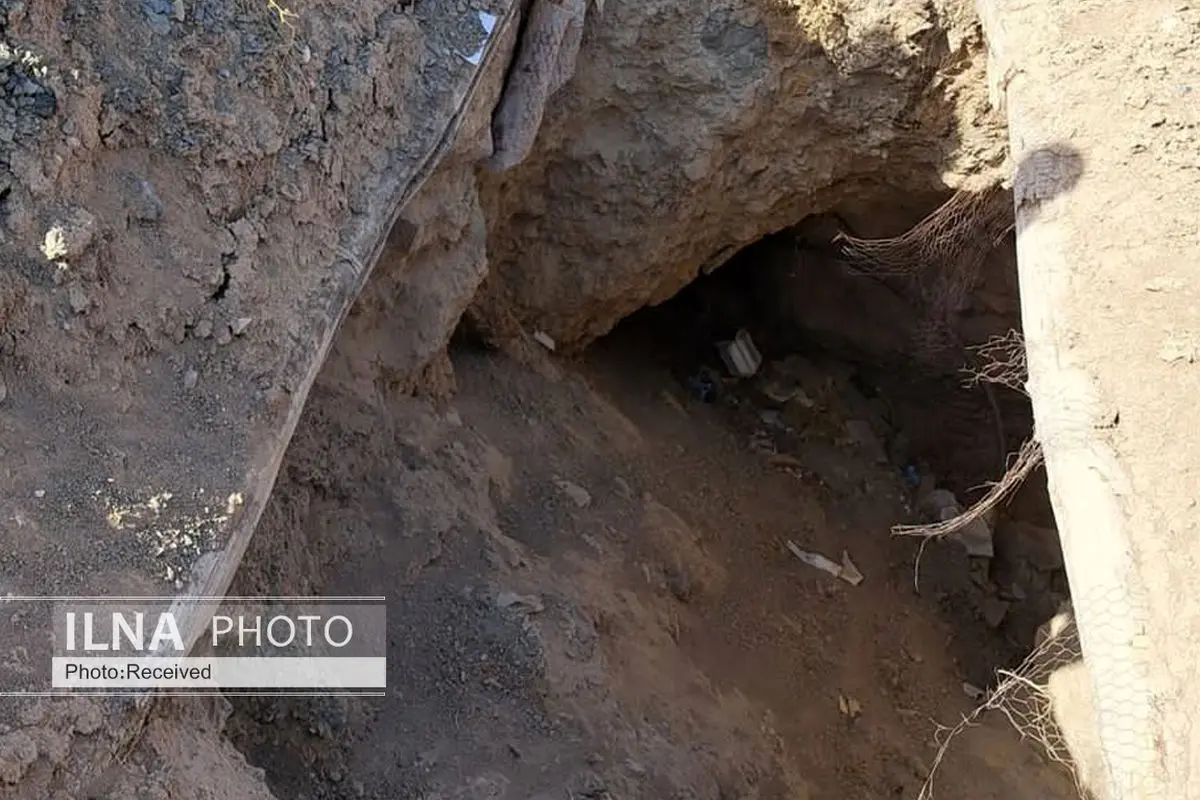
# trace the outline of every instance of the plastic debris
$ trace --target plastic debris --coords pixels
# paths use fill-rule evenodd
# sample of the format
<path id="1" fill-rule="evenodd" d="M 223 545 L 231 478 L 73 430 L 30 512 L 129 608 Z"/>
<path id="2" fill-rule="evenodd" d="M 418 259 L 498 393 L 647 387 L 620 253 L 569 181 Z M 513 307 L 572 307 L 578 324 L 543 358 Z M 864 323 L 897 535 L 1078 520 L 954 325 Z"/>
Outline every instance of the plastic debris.
<path id="1" fill-rule="evenodd" d="M 757 373 L 762 363 L 762 357 L 753 342 L 749 334 L 744 330 L 739 330 L 732 341 L 721 342 L 717 344 L 718 350 L 727 368 L 732 375 L 743 378 L 750 377 Z"/>
<path id="2" fill-rule="evenodd" d="M 556 350 L 556 342 L 551 336 L 543 331 L 539 330 L 533 334 L 533 339 L 536 341 L 548 350 L 552 352 Z"/>
<path id="3" fill-rule="evenodd" d="M 494 29 L 497 20 L 496 16 L 484 11 L 478 11 L 478 18 L 485 34 L 484 38 L 477 51 L 469 55 L 461 55 L 467 62 L 473 65 L 478 66 L 481 62 L 484 51 Z"/>
<path id="4" fill-rule="evenodd" d="M 854 586 L 859 585 L 865 578 L 853 563 L 845 550 L 842 554 L 842 560 L 840 564 L 819 553 L 804 550 L 790 540 L 786 544 L 787 548 L 798 558 L 806 564 L 826 572 Z"/>
<path id="5" fill-rule="evenodd" d="M 905 482 L 910 488 L 915 489 L 919 487 L 921 481 L 921 477 L 916 465 L 910 462 L 904 466 L 902 472 Z"/>

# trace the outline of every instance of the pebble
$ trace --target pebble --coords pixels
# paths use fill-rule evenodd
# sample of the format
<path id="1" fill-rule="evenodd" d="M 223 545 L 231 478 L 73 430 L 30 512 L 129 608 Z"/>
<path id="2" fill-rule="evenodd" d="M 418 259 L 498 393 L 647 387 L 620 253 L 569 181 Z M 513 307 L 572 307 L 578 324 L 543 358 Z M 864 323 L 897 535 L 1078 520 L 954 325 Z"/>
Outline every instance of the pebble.
<path id="1" fill-rule="evenodd" d="M 135 178 L 132 182 L 128 204 L 129 211 L 135 219 L 144 222 L 153 222 L 162 218 L 164 211 L 164 206 L 152 184 L 143 179 Z"/>
<path id="2" fill-rule="evenodd" d="M 183 383 L 186 390 L 192 390 L 197 384 L 199 375 L 197 370 L 190 368 L 185 372 Z"/>
<path id="3" fill-rule="evenodd" d="M 614 478 L 614 483 L 620 496 L 625 500 L 630 501 L 634 499 L 634 493 L 628 482 L 624 478 L 617 476 L 619 477 Z"/>
<path id="4" fill-rule="evenodd" d="M 500 608 L 512 608 L 516 610 L 531 613 L 538 613 L 544 610 L 545 606 L 541 599 L 533 595 L 522 595 L 509 591 L 501 591 L 496 595 L 495 604 Z"/>
<path id="5" fill-rule="evenodd" d="M 578 508 L 586 508 L 591 504 L 592 500 L 590 493 L 582 487 L 572 482 L 562 479 L 558 479 L 554 482 L 558 488 L 571 499 Z"/>
<path id="6" fill-rule="evenodd" d="M 37 743 L 27 733 L 20 731 L 16 731 L 0 738 L 0 784 L 14 785 L 21 781 L 29 767 L 37 761 L 39 753 Z"/>
<path id="7" fill-rule="evenodd" d="M 7 386 L 2 375 L 0 375 L 0 403 L 2 403 L 6 400 L 8 395 L 8 391 Z"/>
<path id="8" fill-rule="evenodd" d="M 983 618 L 988 625 L 993 628 L 997 628 L 1003 623 L 1011 603 L 994 597 L 989 597 L 983 601 L 981 610 Z"/>
<path id="9" fill-rule="evenodd" d="M 194 325 L 193 332 L 195 338 L 202 339 L 207 339 L 211 337 L 213 332 L 213 324 L 211 320 L 206 319 L 202 319 Z"/>
<path id="10" fill-rule="evenodd" d="M 77 314 L 82 314 L 87 310 L 90 304 L 89 298 L 81 287 L 75 285 L 68 288 L 68 302 L 73 312 Z"/>
<path id="11" fill-rule="evenodd" d="M 27 77 L 23 77 L 16 81 L 11 90 L 12 94 L 16 96 L 32 96 L 37 94 L 42 91 L 42 87 L 38 83 Z"/>
<path id="12" fill-rule="evenodd" d="M 232 340 L 233 336 L 229 326 L 223 326 L 217 335 L 216 340 L 218 345 L 228 345 Z"/>

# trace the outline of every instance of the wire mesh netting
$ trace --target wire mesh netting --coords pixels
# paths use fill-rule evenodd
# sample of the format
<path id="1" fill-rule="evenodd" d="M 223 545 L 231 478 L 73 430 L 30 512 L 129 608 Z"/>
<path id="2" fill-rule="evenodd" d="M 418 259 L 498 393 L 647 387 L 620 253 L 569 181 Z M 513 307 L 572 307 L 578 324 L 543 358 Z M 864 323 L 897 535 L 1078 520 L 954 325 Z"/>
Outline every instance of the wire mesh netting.
<path id="1" fill-rule="evenodd" d="M 921 310 L 921 321 L 913 346 L 914 355 L 925 363 L 942 365 L 962 356 L 954 323 L 956 314 L 964 307 L 979 282 L 985 260 L 996 245 L 1013 227 L 1012 203 L 1000 185 L 996 184 L 980 192 L 960 191 L 901 236 L 868 240 L 840 233 L 835 240 L 842 259 L 854 271 L 875 277 L 898 279 L 906 296 Z"/>
<path id="2" fill-rule="evenodd" d="M 996 406 L 991 387 L 998 385 L 1023 393 L 1028 378 L 1024 340 L 1017 330 L 968 349 L 957 336 L 957 317 L 980 282 L 987 256 L 1013 227 L 1012 201 L 998 184 L 981 192 L 959 192 L 903 235 L 873 241 L 843 234 L 836 238 L 844 262 L 857 274 L 883 279 L 896 286 L 918 310 L 921 320 L 911 345 L 916 362 L 933 372 L 958 371 L 966 375 L 966 384 L 981 387 Z M 1114 682 L 1128 677 L 1121 642 L 1089 641 L 1089 650 L 1101 651 L 1086 666 L 1073 612 L 1058 617 L 1048 625 L 1036 648 L 1017 669 L 1000 673 L 999 683 L 957 727 L 941 729 L 938 755 L 921 798 L 932 798 L 936 771 L 954 737 L 989 711 L 1003 714 L 1021 734 L 1039 743 L 1049 759 L 1070 768 L 1082 796 L 1086 790 L 1099 800 L 1106 800 L 1120 773 L 1140 774 L 1146 770 L 1123 770 L 1118 763 L 1123 752 L 1139 749 L 1124 746 L 1126 728 L 1135 733 L 1146 729 L 1144 725 L 1121 725 L 1121 707 L 1112 706 L 1130 693 L 1114 691 Z M 1042 448 L 1031 438 L 1003 466 L 1003 475 L 977 503 L 953 519 L 925 525 L 896 526 L 895 534 L 932 538 L 952 535 L 1000 506 L 1043 461 Z M 1092 602 L 1083 610 L 1091 616 L 1104 604 Z M 1120 608 L 1108 609 L 1123 621 L 1132 618 Z M 1135 697 L 1125 708 L 1141 708 L 1147 704 Z M 1151 795 L 1123 792 L 1121 798 Z"/>
<path id="3" fill-rule="evenodd" d="M 1095 786 L 1095 777 L 1073 756 L 1093 743 L 1078 741 L 1094 731 L 1085 720 L 1067 733 L 1056 717 L 1056 698 L 1067 698 L 1077 707 L 1089 710 L 1088 679 L 1082 668 L 1082 653 L 1073 614 L 1066 611 L 1047 623 L 1039 634 L 1039 643 L 1017 669 L 1001 671 L 998 685 L 984 697 L 974 711 L 954 726 L 941 728 L 937 733 L 938 748 L 930 774 L 919 796 L 919 800 L 933 800 L 938 767 L 947 755 L 955 737 L 977 723 L 988 713 L 1001 713 L 1022 736 L 1035 741 L 1043 750 L 1050 761 L 1060 764 L 1070 771 L 1082 796 L 1088 786 Z"/>

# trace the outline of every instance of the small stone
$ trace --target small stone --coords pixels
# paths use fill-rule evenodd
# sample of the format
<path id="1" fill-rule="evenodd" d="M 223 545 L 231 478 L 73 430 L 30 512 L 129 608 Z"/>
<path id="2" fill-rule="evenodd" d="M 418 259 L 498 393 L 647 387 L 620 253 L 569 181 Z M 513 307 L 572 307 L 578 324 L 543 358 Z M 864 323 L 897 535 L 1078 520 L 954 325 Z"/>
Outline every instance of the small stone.
<path id="1" fill-rule="evenodd" d="M 17 79 L 11 91 L 13 95 L 20 97 L 25 96 L 31 97 L 41 92 L 42 88 L 37 82 L 27 77 Z"/>
<path id="2" fill-rule="evenodd" d="M 197 384 L 199 375 L 198 371 L 190 367 L 185 373 L 183 382 L 185 390 L 192 390 Z"/>
<path id="3" fill-rule="evenodd" d="M 33 96 L 30 106 L 30 110 L 37 116 L 43 119 L 49 119 L 53 117 L 57 111 L 57 100 L 55 95 L 50 91 L 45 91 Z"/>
<path id="4" fill-rule="evenodd" d="M 4 736 L 0 739 L 0 783 L 14 785 L 20 782 L 29 768 L 38 759 L 38 750 L 36 742 L 26 733 L 18 731 Z"/>
<path id="5" fill-rule="evenodd" d="M 227 345 L 232 341 L 233 337 L 231 330 L 228 326 L 222 326 L 216 337 L 217 344 L 222 346 Z"/>
<path id="6" fill-rule="evenodd" d="M 574 504 L 580 509 L 588 507 L 592 501 L 591 495 L 582 487 L 572 482 L 562 479 L 556 479 L 555 483 L 558 488 L 571 499 Z"/>
<path id="7" fill-rule="evenodd" d="M 39 489 L 34 491 L 34 497 L 40 499 L 44 498 L 47 492 L 43 489 Z"/>
<path id="8" fill-rule="evenodd" d="M 614 480 L 619 495 L 625 500 L 630 501 L 634 499 L 634 493 L 628 482 L 623 477 L 616 477 Z"/>
<path id="9" fill-rule="evenodd" d="M 0 375 L 0 403 L 2 403 L 6 400 L 8 395 L 8 391 L 6 383 L 2 375 Z"/>
<path id="10" fill-rule="evenodd" d="M 889 459 L 886 449 L 879 439 L 871 425 L 868 421 L 860 419 L 852 419 L 845 423 L 845 431 L 852 444 L 862 449 L 877 464 L 886 464 Z"/>
<path id="11" fill-rule="evenodd" d="M 1036 570 L 1050 572 L 1063 569 L 1064 564 L 1060 541 L 1057 532 L 1053 529 L 1018 521 L 1006 521 L 998 531 L 998 535 L 1002 536 L 1006 552 L 1013 558 L 1027 563 Z"/>
<path id="12" fill-rule="evenodd" d="M 127 206 L 131 215 L 136 219 L 142 222 L 155 222 L 163 217 L 164 207 L 152 184 L 144 179 L 134 178 L 131 182 Z"/>
<path id="13" fill-rule="evenodd" d="M 94 704 L 88 702 L 81 705 L 77 710 L 73 725 L 74 731 L 84 735 L 91 735 L 102 727 L 104 720 L 102 713 Z"/>
<path id="14" fill-rule="evenodd" d="M 545 606 L 541 599 L 533 595 L 522 595 L 509 591 L 501 591 L 496 595 L 495 603 L 500 608 L 506 609 L 510 608 L 520 612 L 529 613 L 538 613 L 544 610 Z"/>
<path id="15" fill-rule="evenodd" d="M 695 594 L 696 586 L 690 575 L 684 569 L 673 567 L 665 569 L 665 582 L 668 589 L 675 598 L 684 604 L 689 603 Z"/>
<path id="16" fill-rule="evenodd" d="M 981 603 L 981 612 L 985 622 L 992 628 L 998 628 L 1003 623 L 1011 603 L 995 597 L 988 597 Z"/>
<path id="17" fill-rule="evenodd" d="M 971 557 L 992 558 L 994 554 L 993 534 L 985 519 L 976 518 L 967 523 L 963 528 L 951 535 L 952 538 L 960 543 Z"/>
<path id="18" fill-rule="evenodd" d="M 68 302 L 73 312 L 77 314 L 82 314 L 88 309 L 90 302 L 84 290 L 79 285 L 74 285 L 68 288 Z"/>
<path id="19" fill-rule="evenodd" d="M 202 319 L 196 323 L 193 329 L 193 334 L 196 339 L 207 339 L 211 337 L 213 333 L 213 324 L 211 320 L 207 319 Z"/>

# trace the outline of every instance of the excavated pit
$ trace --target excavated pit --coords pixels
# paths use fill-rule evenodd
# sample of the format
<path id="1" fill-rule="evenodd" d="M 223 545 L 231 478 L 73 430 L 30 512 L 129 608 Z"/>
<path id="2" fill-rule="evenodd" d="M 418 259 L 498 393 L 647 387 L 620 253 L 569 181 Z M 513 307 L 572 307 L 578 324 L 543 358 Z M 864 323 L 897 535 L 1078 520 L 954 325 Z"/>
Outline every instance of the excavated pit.
<path id="1" fill-rule="evenodd" d="M 1077 669 L 1093 779 L 1142 780 L 1149 764 L 1186 777 L 1182 752 L 1144 759 L 1154 728 L 1187 729 L 1136 674 L 1187 692 L 1186 666 L 1168 621 L 1187 617 L 1188 535 L 1157 517 L 1186 518 L 1186 403 L 1164 402 L 1168 382 L 1186 398 L 1185 343 L 1159 340 L 1188 299 L 1165 265 L 1186 234 L 1187 74 L 1159 55 L 1186 52 L 1196 29 L 1168 7 L 1140 18 L 1146 36 L 1129 36 L 1131 14 L 980 4 L 958 0 L 672 3 L 401 4 L 370 0 L 352 9 L 341 3 L 72 4 L 0 2 L 6 84 L 0 206 L 5 268 L 0 280 L 0 399 L 6 436 L 5 592 L 222 594 L 258 528 L 235 590 L 257 594 L 383 593 L 393 597 L 393 694 L 380 703 L 239 700 L 228 731 L 281 797 L 914 797 L 938 756 L 929 733 L 978 705 L 962 693 L 1028 651 L 1032 629 L 1066 593 L 1040 474 L 995 519 L 995 556 L 983 571 L 954 543 L 890 538 L 925 479 L 973 500 L 1029 429 L 1022 397 L 997 389 L 995 409 L 952 368 L 930 369 L 911 306 L 831 261 L 827 232 L 845 223 L 859 239 L 898 234 L 955 189 L 988 186 L 1013 170 L 1025 225 L 1022 263 L 1026 286 L 1087 270 L 1078 292 L 1029 296 L 1032 329 L 1064 342 L 1104 389 L 1103 433 L 1084 437 L 1134 477 L 1129 507 L 1105 509 L 1111 548 L 1087 536 L 1071 558 L 1084 628 L 1103 641 Z M 144 729 L 140 702 L 121 709 L 79 699 L 44 704 L 13 697 L 0 739 L 0 782 L 23 798 L 106 795 L 87 787 L 132 747 L 122 797 L 267 796 L 220 731 L 222 708 L 165 702 Z M 1005 726 L 988 723 L 955 742 L 939 773 L 939 797 L 1069 797 L 1071 789 Z M 977 344 L 1016 320 L 1010 246 L 1005 244 L 954 320 L 958 339 Z M 746 327 L 768 356 L 760 377 L 727 382 L 712 341 Z M 866 578 L 852 586 L 797 561 L 785 544 L 852 558 Z M 1134 212 L 1093 224 L 1152 178 L 1177 189 L 1153 197 L 1155 232 Z M 1096 469 L 1057 473 L 1059 510 L 1077 508 Z M 569 7 L 576 18 L 557 43 L 520 11 Z M 446 341 L 465 311 L 505 356 Z M 1147 631 L 1155 663 L 1103 628 L 1108 617 Z M 557 338 L 559 355 L 592 344 L 576 363 L 512 342 L 523 330 Z M 767 232 L 797 221 L 801 229 L 760 243 L 668 302 L 696 276 Z M 1062 368 L 1039 375 L 1043 417 L 1053 417 Z M 8 643 L 13 654 L 47 645 L 36 624 Z M 287 441 L 291 446 L 261 528 L 258 519 Z M 1093 681 L 1108 717 L 1095 726 L 1086 690 Z M 1126 574 L 1129 547 L 1153 577 Z M 31 675 L 18 658 L 4 665 L 23 687 Z M 1005 60 L 1031 80 L 996 80 Z M 1063 47 L 1080 30 L 1105 46 Z M 1148 609 L 1120 605 L 1148 588 Z"/>
<path id="2" fill-rule="evenodd" d="M 879 236 L 899 233 L 945 198 L 899 213 L 889 204 L 813 219 L 754 244 L 662 305 L 638 311 L 577 358 L 561 359 L 534 345 L 506 355 L 480 347 L 466 331 L 451 344 L 452 382 L 444 371 L 415 398 L 382 378 L 365 394 L 355 348 L 339 342 L 314 389 L 258 532 L 232 592 L 389 596 L 389 696 L 385 699 L 236 698 L 227 733 L 280 798 L 553 797 L 917 797 L 936 755 L 935 722 L 952 724 L 974 706 L 963 685 L 986 686 L 1029 651 L 1036 628 L 1053 614 L 1066 593 L 1040 475 L 1018 495 L 996 527 L 996 558 L 981 564 L 948 540 L 926 548 L 915 580 L 919 541 L 889 536 L 890 525 L 913 520 L 914 496 L 933 481 L 971 501 L 1000 468 L 993 413 L 981 390 L 916 366 L 902 342 L 915 312 L 870 278 L 848 274 L 831 254 L 830 222 Z M 939 797 L 1074 797 L 1071 780 L 994 714 L 958 739 L 937 773 Z M 996 251 L 961 321 L 972 342 L 1017 323 L 1011 242 Z M 759 376 L 739 381 L 728 377 L 713 345 L 743 328 L 764 356 Z M 812 568 L 789 553 L 786 542 L 839 559 L 844 551 L 866 578 L 854 586 Z M 999 391 L 1009 450 L 1029 434 L 1029 410 L 1022 396 Z"/>

